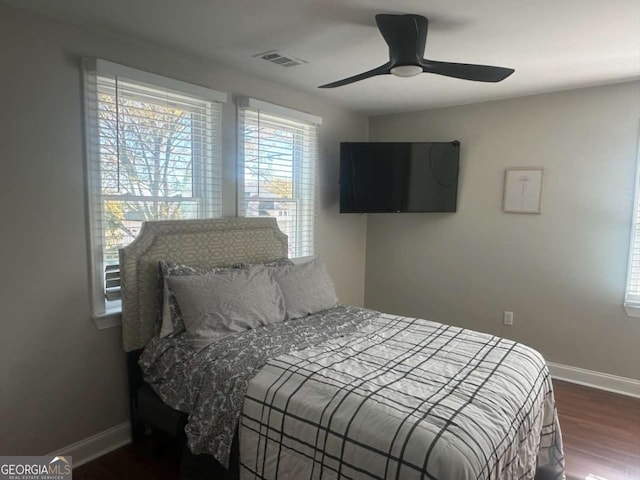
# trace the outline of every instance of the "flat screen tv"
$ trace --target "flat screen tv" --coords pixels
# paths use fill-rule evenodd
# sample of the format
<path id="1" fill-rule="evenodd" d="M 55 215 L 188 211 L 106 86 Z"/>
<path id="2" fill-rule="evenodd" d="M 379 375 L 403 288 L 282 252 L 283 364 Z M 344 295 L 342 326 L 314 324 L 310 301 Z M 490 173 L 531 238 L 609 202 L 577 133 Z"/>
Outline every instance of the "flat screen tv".
<path id="1" fill-rule="evenodd" d="M 438 212 L 455 212 L 457 204 L 460 141 L 451 142 L 416 142 L 410 143 L 388 142 L 368 142 L 364 143 L 348 142 L 341 143 L 340 154 L 340 213 Z"/>

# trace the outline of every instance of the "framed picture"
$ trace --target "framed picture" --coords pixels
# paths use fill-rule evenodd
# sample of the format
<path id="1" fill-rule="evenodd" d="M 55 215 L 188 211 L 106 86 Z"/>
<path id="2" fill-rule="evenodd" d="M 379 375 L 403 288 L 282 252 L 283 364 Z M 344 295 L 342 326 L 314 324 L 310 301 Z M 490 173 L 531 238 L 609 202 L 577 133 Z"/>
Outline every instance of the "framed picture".
<path id="1" fill-rule="evenodd" d="M 507 168 L 505 172 L 504 184 L 503 207 L 503 212 L 510 213 L 541 214 L 541 210 L 544 174 L 544 169 L 540 167 L 525 167 L 521 168 Z"/>

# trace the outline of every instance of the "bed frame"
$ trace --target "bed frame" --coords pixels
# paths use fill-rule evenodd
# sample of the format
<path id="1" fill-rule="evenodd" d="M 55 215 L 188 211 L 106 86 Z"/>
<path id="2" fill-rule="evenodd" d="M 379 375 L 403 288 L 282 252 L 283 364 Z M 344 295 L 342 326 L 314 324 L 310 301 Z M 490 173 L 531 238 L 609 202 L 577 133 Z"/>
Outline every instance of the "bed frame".
<path id="1" fill-rule="evenodd" d="M 280 231 L 275 218 L 252 218 L 228 217 L 212 219 L 145 222 L 137 238 L 128 246 L 120 250 L 120 265 L 123 309 L 122 316 L 123 347 L 127 355 L 127 360 L 131 429 L 133 441 L 144 439 L 145 431 L 148 427 L 154 432 L 163 432 L 179 439 L 183 438 L 187 415 L 164 404 L 149 385 L 144 382 L 138 360 L 145 345 L 153 335 L 160 313 L 162 283 L 158 263 L 159 259 L 192 265 L 223 266 L 241 262 L 250 263 L 268 262 L 289 256 L 287 236 Z"/>

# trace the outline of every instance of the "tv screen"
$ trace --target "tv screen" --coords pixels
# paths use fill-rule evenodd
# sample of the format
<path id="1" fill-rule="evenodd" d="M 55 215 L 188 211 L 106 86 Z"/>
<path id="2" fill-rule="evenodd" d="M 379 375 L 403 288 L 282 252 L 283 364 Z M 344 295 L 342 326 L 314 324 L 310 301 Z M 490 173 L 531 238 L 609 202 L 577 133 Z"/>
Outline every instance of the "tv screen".
<path id="1" fill-rule="evenodd" d="M 456 212 L 460 141 L 447 142 L 382 143 L 374 142 L 361 143 L 347 142 L 341 143 L 340 172 L 340 213 L 432 212 Z"/>

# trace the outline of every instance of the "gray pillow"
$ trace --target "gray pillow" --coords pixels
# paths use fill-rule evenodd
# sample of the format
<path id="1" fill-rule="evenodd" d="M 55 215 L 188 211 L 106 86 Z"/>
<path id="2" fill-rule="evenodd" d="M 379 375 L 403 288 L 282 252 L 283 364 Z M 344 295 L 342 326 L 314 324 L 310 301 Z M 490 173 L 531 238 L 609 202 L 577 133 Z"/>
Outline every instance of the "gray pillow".
<path id="1" fill-rule="evenodd" d="M 273 275 L 279 285 L 285 304 L 288 319 L 298 318 L 324 310 L 335 307 L 338 303 L 334 285 L 322 262 L 317 258 L 309 262 L 296 265 L 285 266 L 277 270 L 273 271 Z"/>
<path id="2" fill-rule="evenodd" d="M 160 260 L 159 265 L 163 279 L 162 300 L 160 315 L 156 331 L 161 338 L 182 332 L 185 328 L 181 313 L 176 301 L 175 297 L 170 290 L 166 278 L 173 276 L 186 276 L 220 272 L 225 271 L 231 268 L 248 268 L 253 265 L 246 263 L 236 263 L 231 266 L 215 267 L 204 265 L 188 265 Z M 285 257 L 280 259 L 262 264 L 270 268 L 278 268 L 282 266 L 292 265 L 293 263 Z"/>
<path id="3" fill-rule="evenodd" d="M 220 272 L 200 275 L 167 277 L 167 282 L 178 303 L 186 329 L 193 339 L 195 347 L 202 347 L 221 337 L 245 330 L 275 323 L 285 319 L 284 301 L 279 288 L 268 268 L 261 264 L 244 269 L 232 269 Z"/>
<path id="4" fill-rule="evenodd" d="M 201 275 L 207 273 L 211 273 L 225 271 L 232 267 L 193 266 L 160 260 L 159 263 L 163 279 L 162 302 L 158 334 L 161 338 L 182 332 L 185 328 L 183 318 L 174 295 L 171 291 L 168 284 L 167 279 L 173 276 L 182 276 Z"/>

